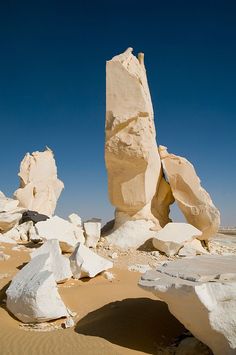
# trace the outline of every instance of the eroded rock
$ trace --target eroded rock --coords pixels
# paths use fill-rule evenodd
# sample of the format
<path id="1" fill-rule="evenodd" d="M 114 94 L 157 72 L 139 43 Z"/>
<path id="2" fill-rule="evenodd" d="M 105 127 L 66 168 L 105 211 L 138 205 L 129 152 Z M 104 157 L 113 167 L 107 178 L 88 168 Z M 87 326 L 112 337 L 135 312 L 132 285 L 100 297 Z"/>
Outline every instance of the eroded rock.
<path id="1" fill-rule="evenodd" d="M 39 255 L 46 254 L 50 253 L 51 257 L 51 263 L 52 261 L 51 269 L 54 275 L 54 277 L 57 283 L 61 283 L 66 281 L 67 280 L 72 277 L 72 271 L 71 273 L 70 263 L 69 259 L 61 254 L 61 250 L 60 248 L 59 241 L 56 239 L 53 239 L 46 241 L 41 247 L 34 250 L 31 254 L 31 258 L 33 258 Z"/>
<path id="2" fill-rule="evenodd" d="M 200 180 L 192 164 L 185 158 L 168 153 L 166 147 L 160 145 L 159 150 L 162 164 L 174 197 L 180 209 L 188 222 L 203 232 L 201 237 L 202 241 L 208 239 L 216 234 L 219 228 L 220 222 L 220 214 L 218 209 L 214 205 L 209 194 L 202 188 Z"/>
<path id="3" fill-rule="evenodd" d="M 222 256 L 204 255 L 191 258 L 186 258 L 166 263 L 159 267 L 154 271 L 149 271 L 140 278 L 139 285 L 155 294 L 158 298 L 167 303 L 170 311 L 194 336 L 204 343 L 209 346 L 215 355 L 233 355 L 236 350 L 236 256 Z"/>
<path id="4" fill-rule="evenodd" d="M 14 195 L 20 203 L 20 205 L 30 210 L 49 216 L 53 215 L 56 205 L 58 199 L 64 186 L 63 182 L 57 178 L 57 169 L 52 151 L 48 148 L 43 152 L 34 152 L 31 154 L 27 153 L 21 163 L 19 175 L 20 179 L 20 187 L 15 191 Z"/>
<path id="5" fill-rule="evenodd" d="M 137 59 L 132 53 L 132 48 L 128 48 L 125 52 L 112 58 L 106 65 L 106 135 L 105 154 L 106 166 L 108 174 L 108 183 L 109 197 L 111 202 L 116 208 L 116 218 L 119 213 L 125 214 L 133 220 L 142 220 L 147 221 L 152 220 L 155 225 L 160 228 L 159 222 L 153 215 L 151 211 L 151 201 L 155 193 L 161 177 L 161 165 L 156 142 L 156 135 L 153 116 L 153 109 L 147 81 L 146 72 L 143 59 L 144 55 L 140 53 Z M 126 233 L 125 225 L 119 232 L 120 237 L 127 240 L 124 244 L 128 245 L 130 234 Z M 142 243 L 149 237 L 145 228 Z M 110 235 L 109 242 L 111 242 L 113 235 Z M 115 223 L 114 231 L 118 228 Z M 132 240 L 130 247 L 134 244 Z"/>
<path id="6" fill-rule="evenodd" d="M 85 243 L 87 247 L 91 247 L 95 248 L 100 238 L 101 234 L 101 220 L 99 219 L 94 218 L 83 223 L 85 234 Z"/>
<path id="7" fill-rule="evenodd" d="M 10 312 L 14 314 L 15 317 L 25 323 L 42 322 L 69 316 L 67 309 L 62 300 L 57 290 L 57 286 L 52 271 L 52 263 L 50 253 L 36 256 L 16 274 L 6 292 L 7 296 L 7 307 Z"/>
<path id="8" fill-rule="evenodd" d="M 191 241 L 196 238 L 201 237 L 202 233 L 201 231 L 189 224 L 185 223 L 168 223 L 161 231 L 157 232 L 155 236 L 152 241 L 155 248 L 164 253 L 168 256 L 172 256 L 178 253 L 178 252 L 185 244 L 187 242 Z"/>
<path id="9" fill-rule="evenodd" d="M 104 271 L 112 268 L 113 264 L 111 261 L 104 258 L 95 253 L 91 250 L 79 242 L 70 258 L 71 268 L 74 278 L 78 279 L 86 277 L 90 277 L 91 278 Z"/>
<path id="10" fill-rule="evenodd" d="M 82 228 L 78 227 L 67 221 L 57 216 L 53 216 L 45 221 L 38 222 L 35 226 L 37 234 L 44 240 L 57 239 L 59 240 L 62 251 L 67 252 L 73 252 L 75 245 L 79 242 L 84 243 L 84 237 Z"/>

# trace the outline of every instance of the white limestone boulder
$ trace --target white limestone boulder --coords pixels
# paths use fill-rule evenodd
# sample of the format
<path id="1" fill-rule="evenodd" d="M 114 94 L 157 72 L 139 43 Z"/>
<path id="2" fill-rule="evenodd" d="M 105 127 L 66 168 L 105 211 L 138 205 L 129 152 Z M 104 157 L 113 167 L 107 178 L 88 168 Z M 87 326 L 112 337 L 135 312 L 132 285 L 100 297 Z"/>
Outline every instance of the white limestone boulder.
<path id="1" fill-rule="evenodd" d="M 141 246 L 149 239 L 154 237 L 157 232 L 152 230 L 152 228 L 155 228 L 155 224 L 152 220 L 138 219 L 133 219 L 128 215 L 124 213 L 118 212 L 116 216 L 115 224 L 113 229 L 105 239 L 108 244 L 116 246 L 122 249 L 137 248 Z"/>
<path id="2" fill-rule="evenodd" d="M 188 222 L 197 228 L 202 231 L 201 240 L 207 240 L 216 234 L 220 225 L 220 212 L 214 205 L 210 196 L 207 192 L 201 185 L 201 181 L 197 175 L 193 165 L 185 158 L 168 153 L 167 148 L 163 146 L 159 146 L 159 152 L 163 168 L 172 192 L 178 206 Z"/>
<path id="3" fill-rule="evenodd" d="M 208 252 L 202 245 L 200 240 L 196 239 L 193 240 L 185 243 L 183 247 L 178 251 L 178 255 L 183 257 L 201 255 L 208 254 Z"/>
<path id="4" fill-rule="evenodd" d="M 84 234 L 82 228 L 74 225 L 64 219 L 57 216 L 53 216 L 45 221 L 41 221 L 35 224 L 35 228 L 38 235 L 44 240 L 57 239 L 59 240 L 62 251 L 67 252 L 73 252 L 75 245 L 79 242 L 84 243 Z"/>
<path id="5" fill-rule="evenodd" d="M 57 289 L 57 285 L 52 270 L 52 262 L 50 253 L 36 256 L 16 274 L 6 292 L 7 296 L 7 308 L 16 318 L 25 323 L 38 323 L 69 316 L 67 309 L 60 296 Z"/>
<path id="6" fill-rule="evenodd" d="M 14 195 L 19 202 L 21 206 L 33 211 L 50 216 L 54 213 L 58 199 L 64 186 L 63 182 L 57 178 L 57 169 L 53 153 L 48 147 L 45 151 L 41 152 L 36 151 L 31 154 L 27 153 L 22 161 L 20 165 L 19 178 L 20 176 L 20 187 L 15 191 Z"/>
<path id="7" fill-rule="evenodd" d="M 202 232 L 193 226 L 189 224 L 185 223 L 168 223 L 163 229 L 156 233 L 155 237 L 153 239 L 153 246 L 160 251 L 165 253 L 168 256 L 173 256 L 178 253 L 181 247 L 183 247 L 186 242 L 190 242 L 196 238 L 201 237 Z"/>
<path id="8" fill-rule="evenodd" d="M 51 269 L 54 275 L 54 277 L 57 283 L 61 283 L 66 281 L 67 280 L 72 277 L 72 271 L 71 273 L 70 263 L 69 259 L 61 254 L 61 250 L 58 239 L 52 239 L 47 241 L 46 241 L 42 246 L 34 250 L 31 254 L 31 258 L 33 258 L 39 255 L 46 254 L 50 253 L 51 257 L 51 263 L 52 261 Z"/>
<path id="9" fill-rule="evenodd" d="M 138 285 L 145 289 L 149 290 L 168 305 L 170 312 L 198 339 L 210 347 L 215 355 L 232 355 L 236 353 L 236 256 L 203 255 L 197 257 L 181 259 L 163 264 L 154 271 L 149 271 L 141 277 Z"/>
<path id="10" fill-rule="evenodd" d="M 70 258 L 70 261 L 72 273 L 74 278 L 78 279 L 86 277 L 90 277 L 90 278 L 94 277 L 98 274 L 113 267 L 113 263 L 109 260 L 105 259 L 94 252 L 87 247 L 80 243 L 79 242 Z"/>
<path id="11" fill-rule="evenodd" d="M 16 209 L 18 207 L 19 203 L 19 201 L 11 198 L 6 197 L 3 193 L 3 192 L 0 191 L 0 212 L 9 212 Z"/>
<path id="12" fill-rule="evenodd" d="M 8 231 L 17 225 L 18 225 L 19 222 L 22 216 L 23 211 L 21 208 L 17 208 L 17 209 L 11 211 L 5 212 L 1 212 L 0 215 L 0 232 L 2 232 L 3 233 Z"/>
<path id="13" fill-rule="evenodd" d="M 85 234 L 85 244 L 88 248 L 89 247 L 95 248 L 101 236 L 101 220 L 96 218 L 94 218 L 92 219 L 87 221 L 83 223 Z"/>
<path id="14" fill-rule="evenodd" d="M 69 215 L 68 218 L 70 222 L 76 226 L 82 226 L 82 221 L 81 217 L 77 214 L 75 213 L 73 213 Z"/>

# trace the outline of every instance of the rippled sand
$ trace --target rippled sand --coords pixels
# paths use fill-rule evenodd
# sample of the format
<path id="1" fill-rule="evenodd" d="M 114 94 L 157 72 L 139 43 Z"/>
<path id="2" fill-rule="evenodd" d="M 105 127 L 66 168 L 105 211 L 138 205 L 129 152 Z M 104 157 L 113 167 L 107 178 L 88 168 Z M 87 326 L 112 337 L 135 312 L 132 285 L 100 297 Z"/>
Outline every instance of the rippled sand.
<path id="1" fill-rule="evenodd" d="M 77 313 L 75 327 L 68 329 L 63 329 L 47 331 L 30 331 L 23 327 L 21 323 L 6 311 L 4 300 L 5 296 L 5 290 L 12 277 L 24 263 L 29 260 L 29 252 L 26 247 L 20 251 L 12 251 L 12 245 L 2 244 L 4 253 L 11 256 L 9 260 L 0 262 L 0 285 L 0 355 L 29 355 L 74 354 L 78 355 L 91 354 L 111 355 L 116 354 L 157 354 L 157 348 L 169 345 L 174 338 L 182 333 L 184 328 L 169 312 L 165 304 L 157 300 L 149 293 L 139 288 L 137 284 L 140 274 L 114 268 L 113 272 L 116 276 L 115 280 L 110 282 L 101 275 L 91 280 L 71 280 L 59 286 L 59 291 L 64 302 L 71 310 Z M 63 319 L 51 323 L 52 327 L 61 325 Z"/>

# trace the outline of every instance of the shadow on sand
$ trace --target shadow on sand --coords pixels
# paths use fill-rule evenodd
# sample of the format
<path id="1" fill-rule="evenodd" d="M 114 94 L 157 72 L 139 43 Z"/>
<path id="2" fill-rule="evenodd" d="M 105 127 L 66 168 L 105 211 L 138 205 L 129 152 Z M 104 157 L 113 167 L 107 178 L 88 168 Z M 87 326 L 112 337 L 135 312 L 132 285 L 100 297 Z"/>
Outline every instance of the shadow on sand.
<path id="1" fill-rule="evenodd" d="M 163 346 L 170 345 L 174 338 L 180 335 L 185 330 L 184 326 L 175 319 L 170 313 L 165 303 L 147 298 L 134 298 L 110 303 L 88 314 L 77 323 L 75 331 L 81 334 L 85 335 L 101 337 L 114 344 L 128 348 L 152 354 L 155 354 L 158 347 Z"/>

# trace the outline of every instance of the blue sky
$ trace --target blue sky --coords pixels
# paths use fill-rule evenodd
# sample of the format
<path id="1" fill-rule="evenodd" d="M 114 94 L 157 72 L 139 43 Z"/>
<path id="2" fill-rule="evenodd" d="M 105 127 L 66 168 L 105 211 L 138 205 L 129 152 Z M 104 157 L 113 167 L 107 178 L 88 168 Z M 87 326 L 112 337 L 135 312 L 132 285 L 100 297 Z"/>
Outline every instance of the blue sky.
<path id="1" fill-rule="evenodd" d="M 136 54 L 142 50 L 145 54 L 145 61 L 154 108 L 158 143 L 168 146 L 170 152 L 187 157 L 194 165 L 204 185 L 221 211 L 223 225 L 236 225 L 236 107 L 235 103 L 236 67 L 236 5 L 235 1 L 134 1 L 53 1 L 2 1 L 0 5 L 0 41 L 1 45 L 0 68 L 0 190 L 10 196 L 18 186 L 17 175 L 19 164 L 25 153 L 43 149 L 46 145 L 54 150 L 58 168 L 58 174 L 65 184 L 65 188 L 58 203 L 57 214 L 65 216 L 74 211 L 79 213 L 83 218 L 100 217 L 105 221 L 113 216 L 113 208 L 108 201 L 106 173 L 104 161 L 105 87 L 105 61 L 131 46 Z M 178 221 L 179 215 L 174 208 L 173 216 Z"/>

